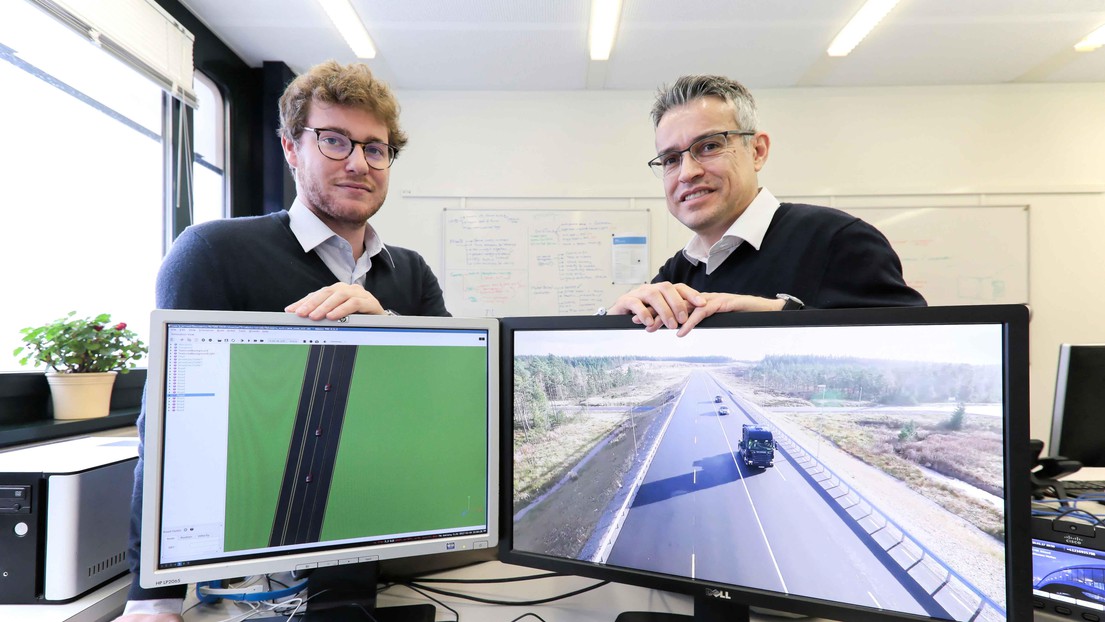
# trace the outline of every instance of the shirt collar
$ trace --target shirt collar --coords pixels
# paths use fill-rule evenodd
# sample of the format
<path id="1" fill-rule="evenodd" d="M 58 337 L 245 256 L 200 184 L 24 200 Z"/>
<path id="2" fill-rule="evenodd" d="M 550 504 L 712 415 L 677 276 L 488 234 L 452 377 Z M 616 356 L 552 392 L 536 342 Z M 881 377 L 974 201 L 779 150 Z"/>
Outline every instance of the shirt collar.
<path id="1" fill-rule="evenodd" d="M 310 252 L 331 239 L 340 237 L 335 233 L 304 204 L 300 200 L 297 195 L 288 211 L 290 219 L 289 225 L 293 234 L 296 238 L 305 253 Z M 371 224 L 366 224 L 364 243 L 367 256 L 374 257 L 382 252 L 384 257 L 390 266 L 394 269 L 395 263 L 390 253 Z"/>
<path id="2" fill-rule="evenodd" d="M 721 251 L 730 252 L 745 241 L 759 250 L 776 211 L 781 204 L 767 188 L 760 188 L 755 198 L 727 230 L 720 240 L 711 247 L 707 247 L 700 236 L 694 235 L 683 249 L 684 256 L 694 265 L 707 260 L 711 254 Z"/>

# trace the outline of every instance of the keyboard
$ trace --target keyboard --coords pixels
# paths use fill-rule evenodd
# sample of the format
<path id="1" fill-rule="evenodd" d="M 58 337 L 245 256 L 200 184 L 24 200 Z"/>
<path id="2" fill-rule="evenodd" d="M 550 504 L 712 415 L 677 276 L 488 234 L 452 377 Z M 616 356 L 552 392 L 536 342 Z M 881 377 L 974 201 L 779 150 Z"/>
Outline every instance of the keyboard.
<path id="1" fill-rule="evenodd" d="M 1105 494 L 1105 480 L 1059 480 L 1068 496 L 1080 496 Z"/>

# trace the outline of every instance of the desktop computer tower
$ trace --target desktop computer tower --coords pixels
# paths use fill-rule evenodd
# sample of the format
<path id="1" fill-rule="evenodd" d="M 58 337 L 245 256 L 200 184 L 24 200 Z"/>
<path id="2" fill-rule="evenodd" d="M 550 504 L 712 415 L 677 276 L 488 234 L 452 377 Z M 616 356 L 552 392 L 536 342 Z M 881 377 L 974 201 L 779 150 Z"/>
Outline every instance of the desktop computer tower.
<path id="1" fill-rule="evenodd" d="M 84 437 L 0 452 L 0 604 L 45 604 L 71 601 L 126 572 L 130 506 L 138 444 L 137 437 Z"/>

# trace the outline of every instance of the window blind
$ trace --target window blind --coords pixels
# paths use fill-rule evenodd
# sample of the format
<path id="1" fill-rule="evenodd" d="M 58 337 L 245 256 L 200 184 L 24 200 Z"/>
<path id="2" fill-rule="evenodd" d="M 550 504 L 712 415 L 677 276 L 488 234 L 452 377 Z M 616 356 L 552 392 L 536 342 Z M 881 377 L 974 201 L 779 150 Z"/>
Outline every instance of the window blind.
<path id="1" fill-rule="evenodd" d="M 30 0 L 55 16 L 63 22 L 104 49 L 114 54 L 154 81 L 170 94 L 195 108 L 197 102 L 193 86 L 193 35 L 152 0 Z"/>

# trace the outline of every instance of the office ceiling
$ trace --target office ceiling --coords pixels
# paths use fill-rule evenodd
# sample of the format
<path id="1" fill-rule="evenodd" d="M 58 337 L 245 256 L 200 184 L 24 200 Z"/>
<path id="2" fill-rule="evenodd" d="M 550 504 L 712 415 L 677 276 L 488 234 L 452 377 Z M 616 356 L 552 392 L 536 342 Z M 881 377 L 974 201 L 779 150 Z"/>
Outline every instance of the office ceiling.
<path id="1" fill-rule="evenodd" d="M 1089 53 L 1074 52 L 1072 45 L 1105 22 L 1105 0 L 903 0 L 847 58 L 829 58 L 824 49 L 862 4 L 862 0 L 624 0 L 620 27 L 610 61 L 590 61 L 587 48 L 590 0 L 351 0 L 377 46 L 377 57 L 367 62 L 379 76 L 401 90 L 650 90 L 685 73 L 717 73 L 731 76 L 754 88 L 1085 82 L 1105 82 L 1105 47 Z M 284 60 L 296 73 L 330 57 L 348 63 L 357 60 L 314 0 L 183 0 L 183 4 L 253 67 L 267 60 Z"/>

